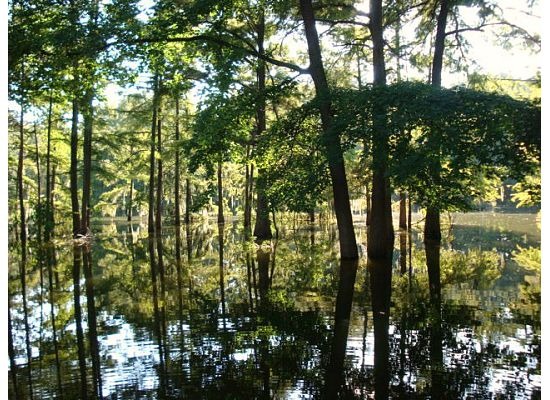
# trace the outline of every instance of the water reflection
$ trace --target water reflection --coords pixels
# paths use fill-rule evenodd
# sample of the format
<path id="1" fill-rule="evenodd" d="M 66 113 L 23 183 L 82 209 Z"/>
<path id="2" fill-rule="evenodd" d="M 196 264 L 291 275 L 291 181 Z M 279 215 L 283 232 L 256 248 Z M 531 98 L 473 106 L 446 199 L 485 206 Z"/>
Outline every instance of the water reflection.
<path id="1" fill-rule="evenodd" d="M 75 319 L 77 339 L 79 375 L 80 397 L 82 399 L 88 399 L 87 378 L 87 374 L 83 327 L 82 326 L 82 311 L 80 299 L 81 295 L 80 279 L 82 259 L 82 248 L 75 244 L 73 247 L 73 267 L 72 269 L 73 285 L 74 319 Z"/>
<path id="2" fill-rule="evenodd" d="M 87 247 L 83 249 L 83 262 L 86 285 L 86 303 L 87 307 L 89 344 L 91 356 L 94 397 L 102 398 L 102 384 L 100 360 L 97 327 L 97 314 L 95 302 L 94 285 L 94 281 L 92 269 L 92 255 L 90 249 Z"/>
<path id="3" fill-rule="evenodd" d="M 344 363 L 346 352 L 353 298 L 356 275 L 358 264 L 358 260 L 341 260 L 340 265 L 339 279 L 334 317 L 333 337 L 331 347 L 329 364 L 326 371 L 323 398 L 329 399 L 333 399 L 337 398 L 343 394 L 344 384 Z"/>
<path id="4" fill-rule="evenodd" d="M 441 302 L 440 255 L 440 246 L 438 242 L 426 241 L 425 244 L 427 271 L 428 271 L 430 309 L 430 323 L 429 327 L 430 339 L 430 358 L 431 394 L 432 398 L 436 399 L 449 397 L 457 394 L 446 393 L 445 388 L 444 379 L 445 375 L 443 359 L 443 340 L 442 325 Z"/>
<path id="5" fill-rule="evenodd" d="M 89 248 L 62 244 L 40 252 L 45 261 L 39 263 L 37 251 L 29 251 L 24 299 L 19 267 L 10 269 L 9 312 L 14 351 L 10 351 L 10 396 L 29 399 L 24 301 L 28 302 L 29 341 L 35 366 L 32 383 L 36 398 L 197 398 L 478 398 L 497 396 L 520 398 L 540 398 L 540 263 L 536 259 L 536 241 L 520 242 L 510 252 L 508 241 L 498 240 L 480 250 L 475 241 L 465 242 L 465 234 L 456 225 L 453 229 L 453 250 L 445 242 L 439 247 L 424 246 L 415 231 L 396 241 L 396 263 L 339 263 L 335 231 L 329 224 L 312 225 L 279 225 L 280 239 L 260 244 L 245 240 L 240 226 L 199 224 L 175 229 L 165 226 L 161 237 L 150 237 L 137 225 L 109 226 L 99 231 Z M 358 227 L 360 242 L 364 242 L 364 227 Z M 514 238 L 505 228 L 501 234 Z M 45 267 L 42 283 L 40 265 Z"/>
<path id="6" fill-rule="evenodd" d="M 392 274 L 391 260 L 369 260 L 368 267 L 370 282 L 374 332 L 374 386 L 376 399 L 387 399 L 389 396 L 390 372 L 390 349 L 389 342 L 391 283 Z"/>

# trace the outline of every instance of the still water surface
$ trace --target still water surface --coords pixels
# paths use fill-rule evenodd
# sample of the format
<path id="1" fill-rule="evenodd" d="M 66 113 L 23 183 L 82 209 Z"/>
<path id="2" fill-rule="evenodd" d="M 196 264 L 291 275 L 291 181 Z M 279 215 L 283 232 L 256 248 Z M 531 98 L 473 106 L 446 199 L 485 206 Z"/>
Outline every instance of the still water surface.
<path id="1" fill-rule="evenodd" d="M 452 225 L 445 227 L 442 247 L 425 249 L 418 229 L 409 234 L 396 232 L 394 259 L 389 266 L 367 263 L 365 246 L 360 263 L 339 263 L 336 229 L 332 225 L 281 224 L 279 239 L 259 246 L 244 239 L 240 225 L 195 224 L 178 230 L 165 226 L 161 238 L 148 238 L 146 226 L 119 224 L 96 225 L 93 243 L 76 245 L 59 238 L 52 247 L 30 246 L 26 269 L 26 296 L 23 300 L 17 246 L 10 249 L 10 308 L 14 352 L 9 374 L 10 398 L 35 398 L 176 399 L 297 399 L 338 398 L 527 399 L 540 398 L 540 266 L 531 248 L 540 248 L 540 230 L 534 214 L 500 214 L 480 213 L 453 215 Z M 358 242 L 366 243 L 365 226 L 357 226 Z M 27 358 L 27 344 L 33 354 L 30 369 Z M 27 304 L 26 325 L 23 301 Z"/>

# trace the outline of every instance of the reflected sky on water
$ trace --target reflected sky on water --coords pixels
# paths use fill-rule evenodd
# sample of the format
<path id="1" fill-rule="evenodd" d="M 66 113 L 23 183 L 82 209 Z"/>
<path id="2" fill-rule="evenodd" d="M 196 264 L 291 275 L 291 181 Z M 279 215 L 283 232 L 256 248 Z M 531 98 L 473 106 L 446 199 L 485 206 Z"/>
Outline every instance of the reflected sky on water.
<path id="1" fill-rule="evenodd" d="M 259 245 L 245 240 L 239 225 L 199 223 L 177 230 L 166 225 L 161 239 L 148 237 L 143 226 L 119 223 L 96 225 L 94 241 L 88 246 L 75 246 L 59 238 L 53 246 L 39 248 L 31 243 L 27 265 L 27 301 L 32 363 L 29 371 L 17 251 L 12 250 L 9 283 L 18 398 L 30 398 L 28 376 L 30 371 L 34 398 L 107 398 L 111 399 L 190 398 L 204 399 L 393 398 L 510 398 L 540 398 L 540 264 L 536 267 L 530 247 L 540 247 L 540 231 L 535 214 L 501 214 L 479 213 L 455 215 L 451 226 L 444 225 L 442 248 L 425 249 L 418 228 L 410 234 L 396 232 L 394 257 L 381 265 L 362 259 L 352 265 L 339 263 L 336 227 L 327 224 L 279 223 L 280 239 Z M 365 227 L 357 226 L 358 242 L 366 245 Z M 10 374 L 10 395 L 14 398 L 15 388 Z"/>

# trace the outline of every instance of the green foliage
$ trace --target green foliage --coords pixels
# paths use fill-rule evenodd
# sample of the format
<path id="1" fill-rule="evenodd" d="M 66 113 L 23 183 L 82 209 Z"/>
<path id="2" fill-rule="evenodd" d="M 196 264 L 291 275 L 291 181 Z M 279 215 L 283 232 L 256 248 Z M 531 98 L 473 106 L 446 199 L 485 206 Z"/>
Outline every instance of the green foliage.
<path id="1" fill-rule="evenodd" d="M 500 277 L 504 266 L 501 262 L 500 254 L 496 251 L 484 251 L 472 249 L 465 252 L 442 251 L 441 260 L 441 281 L 442 285 L 451 284 L 461 282 L 472 282 L 476 289 L 488 288 L 494 281 Z"/>
<path id="2" fill-rule="evenodd" d="M 301 109 L 294 110 L 287 114 L 284 119 L 274 125 L 262 139 L 259 144 L 258 152 L 262 161 L 259 165 L 266 171 L 264 176 L 266 193 L 271 203 L 277 208 L 285 208 L 291 211 L 306 212 L 314 209 L 322 194 L 330 182 L 330 178 L 319 133 L 320 129 L 320 123 L 319 116 L 306 107 Z"/>
<path id="3" fill-rule="evenodd" d="M 189 157 L 190 172 L 194 172 L 201 166 L 205 167 L 209 175 L 213 175 L 215 165 L 219 162 L 229 161 L 233 159 L 242 159 L 243 145 L 246 144 L 253 128 L 252 124 L 254 112 L 254 96 L 249 92 L 244 91 L 234 96 L 229 97 L 222 95 L 213 96 L 209 101 L 206 107 L 199 111 L 195 119 L 190 140 L 184 145 Z"/>
<path id="4" fill-rule="evenodd" d="M 524 248 L 517 245 L 517 250 L 512 253 L 513 254 L 512 259 L 520 266 L 531 272 L 535 272 L 540 274 L 541 268 L 541 249 L 533 247 Z"/>
<path id="5" fill-rule="evenodd" d="M 197 212 L 201 210 L 210 200 L 210 199 L 214 197 L 217 191 L 216 187 L 211 181 L 207 186 L 205 190 L 201 192 L 195 193 L 191 207 L 190 212 Z"/>
<path id="6" fill-rule="evenodd" d="M 512 187 L 513 192 L 512 196 L 512 200 L 517 203 L 517 207 L 522 207 L 539 206 L 540 208 L 542 195 L 541 192 L 541 183 L 540 168 L 535 175 L 527 175 L 519 182 Z"/>
<path id="7" fill-rule="evenodd" d="M 383 87 L 369 87 L 360 91 L 342 90 L 333 93 L 333 102 L 335 110 L 334 134 L 342 134 L 344 148 L 352 148 L 357 142 L 364 143 L 366 151 L 363 155 L 366 159 L 371 155 L 374 141 L 384 140 L 389 143 L 389 172 L 394 185 L 412 193 L 417 203 L 423 206 L 435 205 L 442 210 L 466 210 L 471 208 L 476 199 L 493 197 L 490 182 L 507 175 L 521 177 L 535 169 L 540 150 L 540 108 L 531 102 L 515 100 L 508 96 L 474 91 L 460 87 L 452 89 L 440 89 L 420 83 L 400 83 Z M 314 131 L 320 129 L 310 123 L 316 119 L 315 100 L 290 115 L 274 134 L 283 139 L 271 146 L 278 150 L 284 143 L 290 143 L 301 135 L 307 141 L 300 144 L 304 154 L 309 154 L 307 161 L 302 161 L 302 166 L 308 163 L 316 168 L 318 175 L 323 176 L 323 162 L 312 162 L 313 150 L 319 147 Z M 384 110 L 386 137 L 375 137 L 374 120 L 377 110 Z M 284 146 L 279 155 L 271 158 L 284 160 L 283 153 L 295 155 Z M 285 164 L 275 163 L 271 170 L 284 169 Z M 301 193 L 307 188 L 315 188 L 311 183 L 300 187 Z M 320 193 L 311 189 L 314 194 Z"/>

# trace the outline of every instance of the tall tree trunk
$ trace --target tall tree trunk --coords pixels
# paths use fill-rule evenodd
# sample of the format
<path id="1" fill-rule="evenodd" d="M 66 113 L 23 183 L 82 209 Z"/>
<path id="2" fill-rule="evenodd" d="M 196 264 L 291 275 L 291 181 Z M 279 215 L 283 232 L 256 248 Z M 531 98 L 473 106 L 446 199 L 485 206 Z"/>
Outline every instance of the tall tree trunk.
<path id="1" fill-rule="evenodd" d="M 400 198 L 400 204 L 399 202 L 400 207 L 399 216 L 399 228 L 405 230 L 407 229 L 407 198 L 405 193 L 404 192 L 400 192 L 399 194 Z"/>
<path id="2" fill-rule="evenodd" d="M 272 238 L 272 234 L 270 225 L 269 212 L 269 207 L 267 198 L 265 194 L 265 182 L 262 175 L 264 173 L 262 170 L 258 170 L 258 173 L 256 189 L 257 196 L 256 203 L 256 220 L 253 235 L 259 240 L 268 240 Z"/>
<path id="3" fill-rule="evenodd" d="M 161 235 L 162 225 L 162 206 L 163 184 L 163 173 L 162 150 L 162 133 L 161 129 L 162 125 L 160 102 L 161 100 L 159 96 L 158 103 L 159 104 L 157 118 L 158 118 L 157 135 L 157 142 L 158 164 L 157 170 L 158 174 L 157 176 L 156 209 L 156 216 L 155 227 L 157 235 Z"/>
<path id="4" fill-rule="evenodd" d="M 24 135 L 25 129 L 23 125 L 24 123 L 25 109 L 22 99 L 21 104 L 21 112 L 19 120 L 19 153 L 17 161 L 17 193 L 19 200 L 19 212 L 20 224 L 19 237 L 21 241 L 21 259 L 23 263 L 26 262 L 27 252 L 27 218 L 25 208 L 25 194 L 23 190 L 23 175 L 25 151 L 25 146 L 24 148 L 25 140 Z"/>
<path id="5" fill-rule="evenodd" d="M 372 259 L 387 259 L 392 257 L 394 239 L 391 209 L 391 193 L 387 172 L 388 154 L 389 150 L 386 135 L 386 129 L 385 110 L 381 109 L 373 112 L 374 137 L 373 144 L 373 169 L 372 206 L 372 216 L 368 231 L 368 238 L 367 247 L 368 257 Z M 386 86 L 386 76 L 384 56 L 383 21 L 382 0 L 370 0 L 370 21 L 369 26 L 373 43 L 373 67 L 374 77 L 373 82 L 375 86 Z"/>
<path id="6" fill-rule="evenodd" d="M 443 64 L 443 58 L 445 46 L 446 27 L 449 11 L 449 0 L 441 0 L 440 11 L 437 18 L 437 23 L 433 57 L 432 64 L 431 83 L 433 87 L 441 88 L 441 80 Z M 426 218 L 424 228 L 424 240 L 430 240 L 439 243 L 441 240 L 440 217 L 440 209 L 436 206 L 428 206 L 426 214 Z M 434 180 L 438 183 L 440 174 L 439 168 L 431 172 L 434 174 Z"/>
<path id="7" fill-rule="evenodd" d="M 308 212 L 309 222 L 310 224 L 314 224 L 315 222 L 315 213 L 314 209 L 312 209 Z"/>
<path id="8" fill-rule="evenodd" d="M 42 212 L 41 195 L 42 191 L 41 184 L 41 171 L 39 152 L 39 145 L 37 129 L 36 130 L 36 123 L 34 126 L 35 154 L 35 159 L 37 174 L 37 209 Z M 38 232 L 39 230 L 38 237 L 41 241 L 41 236 L 42 223 L 44 222 L 41 218 L 38 224 Z"/>
<path id="9" fill-rule="evenodd" d="M 174 194 L 175 208 L 175 213 L 174 218 L 176 227 L 179 227 L 181 224 L 180 207 L 180 154 L 179 143 L 180 139 L 179 118 L 179 94 L 180 93 L 176 94 L 175 115 L 175 139 L 176 143 L 175 164 Z"/>
<path id="10" fill-rule="evenodd" d="M 158 74 L 154 75 L 153 92 L 153 103 L 151 132 L 150 147 L 149 181 L 148 202 L 148 233 L 154 233 L 155 228 L 154 223 L 154 208 L 155 172 L 155 147 L 157 123 L 157 114 L 158 90 Z"/>
<path id="11" fill-rule="evenodd" d="M 185 219 L 184 223 L 189 224 L 190 222 L 190 218 L 191 198 L 191 190 L 190 179 L 186 177 L 186 204 Z"/>
<path id="12" fill-rule="evenodd" d="M 441 242 L 440 214 L 440 210 L 436 207 L 428 207 L 426 211 L 426 215 L 424 229 L 424 241 L 433 241 L 437 243 Z"/>
<path id="13" fill-rule="evenodd" d="M 250 230 L 251 221 L 251 217 L 249 211 L 249 182 L 250 176 L 248 160 L 249 154 L 249 148 L 247 148 L 247 163 L 245 166 L 245 182 L 244 205 L 244 220 L 243 224 L 244 226 L 245 232 Z"/>
<path id="14" fill-rule="evenodd" d="M 127 221 L 130 222 L 132 221 L 133 198 L 133 191 L 134 183 L 132 177 L 130 180 L 130 189 L 128 201 L 127 212 Z"/>
<path id="15" fill-rule="evenodd" d="M 24 115 L 25 109 L 24 104 L 24 100 L 21 100 L 19 150 L 18 161 L 17 178 L 20 218 L 20 232 L 21 254 L 20 275 L 22 295 L 25 330 L 26 345 L 28 368 L 28 375 L 30 398 L 33 399 L 32 378 L 31 380 L 32 370 L 32 351 L 30 343 L 30 330 L 28 320 L 27 306 L 26 289 L 26 285 L 27 241 L 26 212 L 24 202 L 23 171 L 24 173 Z"/>
<path id="16" fill-rule="evenodd" d="M 408 199 L 408 221 L 407 228 L 408 232 L 411 232 L 412 228 L 412 205 L 411 196 L 409 192 Z"/>
<path id="17" fill-rule="evenodd" d="M 53 208 L 52 201 L 53 182 L 51 182 L 52 173 L 51 172 L 51 136 L 52 124 L 53 102 L 53 98 L 50 89 L 49 105 L 48 109 L 47 126 L 47 141 L 46 164 L 46 197 L 45 195 L 46 202 L 46 221 L 44 233 L 44 238 L 45 242 L 48 242 L 50 238 L 50 233 L 53 228 Z"/>
<path id="18" fill-rule="evenodd" d="M 78 124 L 79 108 L 76 96 L 72 101 L 72 122 L 71 129 L 70 152 L 70 182 L 71 204 L 73 231 L 73 236 L 75 236 L 79 233 L 80 227 L 80 216 L 78 196 L 78 161 L 77 157 L 78 153 Z"/>
<path id="19" fill-rule="evenodd" d="M 371 198 L 370 188 L 368 184 L 366 186 L 366 214 L 367 212 L 366 219 L 366 223 L 367 227 L 370 225 L 372 217 Z"/>
<path id="20" fill-rule="evenodd" d="M 218 234 L 219 256 L 219 276 L 220 294 L 220 298 L 222 314 L 222 318 L 224 327 L 225 327 L 226 304 L 225 297 L 225 289 L 224 266 L 224 226 L 220 223 L 218 226 Z"/>
<path id="21" fill-rule="evenodd" d="M 248 237 L 251 233 L 252 208 L 253 197 L 254 179 L 254 165 L 250 163 L 247 167 L 247 173 L 248 171 L 247 179 L 245 183 L 247 185 L 245 207 L 245 236 Z"/>
<path id="22" fill-rule="evenodd" d="M 407 235 L 406 231 L 400 231 L 399 234 L 399 254 L 400 272 L 402 275 L 406 273 L 407 269 Z"/>
<path id="23" fill-rule="evenodd" d="M 91 183 L 91 152 L 93 128 L 93 90 L 89 89 L 85 95 L 85 109 L 83 115 L 84 123 L 83 154 L 83 172 L 82 195 L 80 233 L 84 236 L 87 232 L 89 227 L 90 213 Z"/>
<path id="24" fill-rule="evenodd" d="M 223 193 L 222 170 L 222 162 L 218 161 L 217 169 L 217 173 L 218 205 L 218 215 L 217 220 L 218 224 L 223 224 L 225 223 L 223 207 Z"/>
<path id="25" fill-rule="evenodd" d="M 253 234 L 259 240 L 268 240 L 272 238 L 272 234 L 270 226 L 269 211 L 269 206 L 265 192 L 266 188 L 264 182 L 263 176 L 266 172 L 259 168 L 258 175 L 256 214 L 256 220 Z M 257 79 L 258 98 L 256 111 L 257 127 L 254 142 L 266 132 L 266 101 L 265 97 L 266 85 L 266 67 L 264 59 L 258 58 Z M 262 8 L 260 12 L 259 22 L 257 26 L 257 40 L 258 54 L 265 55 L 264 43 L 265 35 L 265 16 Z"/>
<path id="26" fill-rule="evenodd" d="M 315 19 L 311 0 L 300 0 L 300 9 L 304 24 L 310 62 L 310 72 L 315 86 L 316 94 L 320 101 L 319 108 L 323 129 L 322 138 L 329 166 L 334 200 L 334 206 L 338 227 L 340 243 L 340 254 L 342 259 L 358 259 L 358 253 L 350 205 L 349 193 L 343 156 L 339 134 L 333 131 L 333 122 L 332 105 L 321 55 L 319 40 L 315 24 Z"/>
<path id="27" fill-rule="evenodd" d="M 57 166 L 54 164 L 52 168 L 51 183 L 51 188 L 49 204 L 50 204 L 50 209 L 49 213 L 50 223 L 48 232 L 49 234 L 49 239 L 53 238 L 55 231 L 54 232 L 55 224 L 55 195 L 54 197 L 55 191 L 55 186 L 56 172 Z"/>

